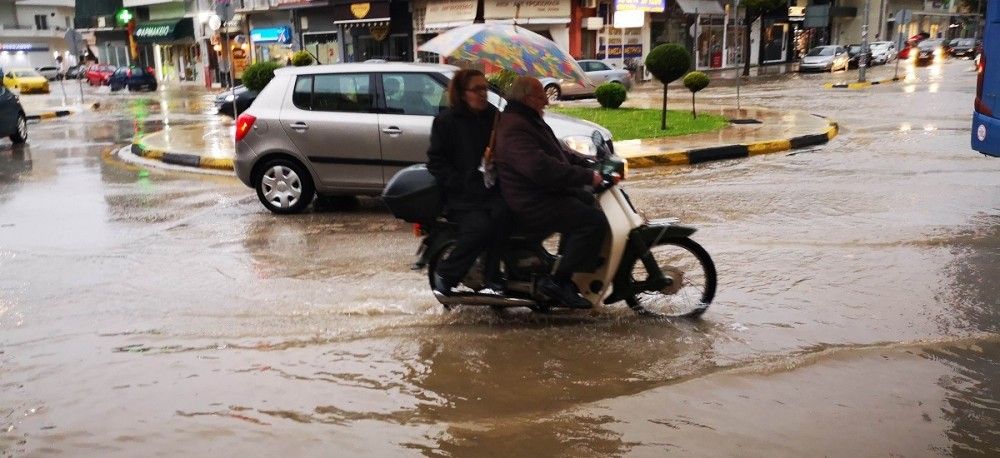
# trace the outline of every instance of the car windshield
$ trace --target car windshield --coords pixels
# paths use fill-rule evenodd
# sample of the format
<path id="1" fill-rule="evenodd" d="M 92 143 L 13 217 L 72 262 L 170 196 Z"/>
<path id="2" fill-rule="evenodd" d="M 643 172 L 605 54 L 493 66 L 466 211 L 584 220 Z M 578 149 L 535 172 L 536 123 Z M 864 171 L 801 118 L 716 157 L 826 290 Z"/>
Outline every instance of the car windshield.
<path id="1" fill-rule="evenodd" d="M 931 50 L 941 45 L 941 41 L 937 40 L 926 40 L 918 43 L 918 48 L 924 50 Z"/>
<path id="2" fill-rule="evenodd" d="M 859 53 L 861 49 L 861 46 L 859 45 L 850 45 L 848 51 L 853 54 L 855 53 Z"/>
<path id="3" fill-rule="evenodd" d="M 976 40 L 972 39 L 961 39 L 960 41 L 959 39 L 957 46 L 973 46 Z"/>
<path id="4" fill-rule="evenodd" d="M 37 71 L 31 70 L 15 70 L 13 72 L 16 77 L 26 77 L 41 76 Z"/>
<path id="5" fill-rule="evenodd" d="M 835 52 L 835 48 L 831 46 L 824 46 L 822 47 L 818 47 L 814 48 L 808 52 L 807 56 L 832 56 Z"/>

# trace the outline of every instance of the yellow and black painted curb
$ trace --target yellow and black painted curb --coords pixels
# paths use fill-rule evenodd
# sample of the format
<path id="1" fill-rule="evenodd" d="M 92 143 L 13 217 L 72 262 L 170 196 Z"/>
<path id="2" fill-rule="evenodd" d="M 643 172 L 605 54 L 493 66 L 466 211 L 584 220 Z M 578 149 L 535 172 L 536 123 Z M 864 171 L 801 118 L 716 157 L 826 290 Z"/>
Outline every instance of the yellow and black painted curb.
<path id="1" fill-rule="evenodd" d="M 72 111 L 68 110 L 56 110 L 58 111 L 43 112 L 43 113 L 27 115 L 25 116 L 26 120 L 30 121 L 34 120 L 39 121 L 47 119 L 52 119 L 54 118 L 67 116 L 73 113 Z"/>
<path id="2" fill-rule="evenodd" d="M 633 157 L 628 158 L 629 167 L 638 168 L 657 166 L 694 164 L 719 160 L 734 159 L 809 147 L 824 144 L 834 138 L 839 132 L 839 127 L 836 122 L 828 121 L 827 129 L 822 133 L 803 135 L 785 139 L 762 141 L 746 144 L 739 144 L 700 148 L 689 150 L 678 150 L 652 155 Z"/>
<path id="3" fill-rule="evenodd" d="M 872 86 L 888 84 L 901 81 L 904 79 L 899 77 L 892 78 L 881 80 L 864 82 L 844 83 L 827 83 L 823 86 L 828 89 L 864 89 Z"/>
<path id="4" fill-rule="evenodd" d="M 203 157 L 195 154 L 173 153 L 148 147 L 139 143 L 133 143 L 131 146 L 131 152 L 137 156 L 170 164 L 192 167 L 222 170 L 234 170 L 234 162 L 232 159 Z"/>

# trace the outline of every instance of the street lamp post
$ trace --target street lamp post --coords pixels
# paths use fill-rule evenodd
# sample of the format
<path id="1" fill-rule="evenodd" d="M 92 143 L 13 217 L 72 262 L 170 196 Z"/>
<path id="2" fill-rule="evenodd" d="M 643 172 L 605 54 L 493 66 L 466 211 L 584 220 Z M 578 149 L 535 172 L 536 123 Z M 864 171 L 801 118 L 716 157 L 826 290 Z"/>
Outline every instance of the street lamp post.
<path id="1" fill-rule="evenodd" d="M 864 12 L 864 22 L 861 33 L 862 37 L 861 49 L 859 59 L 859 73 L 858 82 L 866 82 L 866 69 L 868 61 L 868 50 L 869 44 L 868 37 L 870 8 L 871 0 L 866 0 Z"/>

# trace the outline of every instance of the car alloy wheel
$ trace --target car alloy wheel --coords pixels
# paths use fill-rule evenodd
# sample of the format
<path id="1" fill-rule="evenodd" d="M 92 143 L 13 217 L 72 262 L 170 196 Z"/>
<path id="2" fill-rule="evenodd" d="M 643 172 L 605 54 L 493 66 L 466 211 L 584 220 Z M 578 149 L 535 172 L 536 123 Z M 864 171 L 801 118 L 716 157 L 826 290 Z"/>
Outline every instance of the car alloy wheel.
<path id="1" fill-rule="evenodd" d="M 289 159 L 274 159 L 265 163 L 258 173 L 256 181 L 259 200 L 272 212 L 281 214 L 298 213 L 311 203 L 315 193 L 311 178 L 305 168 L 297 162 Z"/>
<path id="2" fill-rule="evenodd" d="M 558 101 L 561 95 L 561 91 L 557 85 L 551 84 L 545 88 L 545 92 L 547 97 L 550 102 L 554 102 Z"/>
<path id="3" fill-rule="evenodd" d="M 18 114 L 16 129 L 15 133 L 10 136 L 10 140 L 15 144 L 22 144 L 26 142 L 28 135 L 26 116 Z"/>

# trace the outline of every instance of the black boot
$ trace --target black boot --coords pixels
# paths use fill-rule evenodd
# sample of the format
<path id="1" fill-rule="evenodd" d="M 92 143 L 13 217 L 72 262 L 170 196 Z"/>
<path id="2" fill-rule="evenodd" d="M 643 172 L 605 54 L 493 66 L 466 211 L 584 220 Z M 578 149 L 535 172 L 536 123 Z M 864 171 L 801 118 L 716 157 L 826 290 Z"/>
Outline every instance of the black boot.
<path id="1" fill-rule="evenodd" d="M 441 276 L 435 273 L 433 277 L 433 288 L 434 293 L 444 296 L 449 296 L 453 293 L 453 289 L 455 285 L 450 284 Z"/>
<path id="2" fill-rule="evenodd" d="M 539 279 L 536 285 L 537 291 L 549 298 L 557 301 L 569 308 L 578 309 L 589 309 L 593 307 L 591 303 L 580 295 L 577 291 L 571 280 L 558 280 L 552 277 L 544 277 Z"/>

